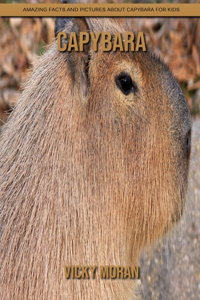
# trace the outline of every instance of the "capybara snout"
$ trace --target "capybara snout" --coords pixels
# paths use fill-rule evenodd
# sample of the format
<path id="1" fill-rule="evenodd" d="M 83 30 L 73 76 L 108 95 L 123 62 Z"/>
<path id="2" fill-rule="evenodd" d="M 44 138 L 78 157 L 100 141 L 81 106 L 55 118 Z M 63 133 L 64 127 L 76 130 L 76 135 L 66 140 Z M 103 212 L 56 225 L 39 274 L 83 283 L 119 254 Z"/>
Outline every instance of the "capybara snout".
<path id="1" fill-rule="evenodd" d="M 0 188 L 1 210 L 0 245 L 1 285 L 0 298 L 4 300 L 27 299 L 32 300 L 39 299 L 48 300 L 136 299 L 133 294 L 136 282 L 132 280 L 101 280 L 97 275 L 95 279 L 80 280 L 66 279 L 62 266 L 137 265 L 141 250 L 162 236 L 179 220 L 184 208 L 187 185 L 191 140 L 191 120 L 188 105 L 180 87 L 164 63 L 148 52 L 103 52 L 101 48 L 95 53 L 90 42 L 82 52 L 58 52 L 56 41 L 47 52 L 35 62 L 32 74 L 10 118 L 2 130 L 0 156 Z M 75 18 L 65 23 L 63 30 L 68 34 L 74 30 L 78 36 L 81 31 L 124 33 L 125 29 L 115 23 L 105 19 L 93 19 Z"/>

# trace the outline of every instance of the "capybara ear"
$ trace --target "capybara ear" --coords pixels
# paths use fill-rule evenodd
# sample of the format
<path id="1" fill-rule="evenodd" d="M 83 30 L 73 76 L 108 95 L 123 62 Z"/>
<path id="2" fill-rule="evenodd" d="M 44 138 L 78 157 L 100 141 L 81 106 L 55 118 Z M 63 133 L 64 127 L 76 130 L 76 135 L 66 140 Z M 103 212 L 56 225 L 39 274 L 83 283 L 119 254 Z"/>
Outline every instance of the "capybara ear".
<path id="1" fill-rule="evenodd" d="M 58 33 L 63 30 L 64 30 L 64 29 L 69 22 L 74 20 L 74 18 L 72 17 L 59 17 L 55 18 L 55 38 L 56 38 Z M 61 0 L 62 3 L 69 3 L 76 4 L 76 0 Z M 90 27 L 92 27 L 90 22 L 88 18 L 84 18 L 87 24 L 89 29 L 92 30 L 92 28 Z M 75 19 L 79 19 L 81 18 L 77 18 Z"/>
<path id="2" fill-rule="evenodd" d="M 90 47 L 91 45 L 89 41 L 88 43 L 83 45 L 83 51 L 77 51 L 71 50 L 68 54 L 68 59 L 69 67 L 72 77 L 74 81 L 74 86 L 81 85 L 77 88 L 79 88 L 82 94 L 82 98 L 85 100 L 90 84 L 89 72 L 90 54 Z M 74 18 L 72 21 L 72 26 L 70 29 L 70 33 L 75 32 L 76 34 L 78 44 L 80 45 L 80 33 L 83 32 L 87 32 L 91 31 L 91 28 L 89 19 L 85 18 Z"/>
<path id="3" fill-rule="evenodd" d="M 62 31 L 71 20 L 72 20 L 74 19 L 69 17 L 65 18 L 57 17 L 55 20 L 55 31 L 54 29 L 55 34 L 55 38 L 56 38 L 58 33 Z"/>
<path id="4" fill-rule="evenodd" d="M 73 18 L 67 17 L 58 17 L 56 18 L 55 19 L 55 37 L 57 37 L 57 34 L 64 29 L 68 22 L 72 20 L 73 20 Z M 61 3 L 74 3 L 75 5 L 76 1 L 74 0 L 61 0 Z"/>
<path id="5" fill-rule="evenodd" d="M 89 85 L 89 71 L 90 49 L 90 45 L 89 43 L 85 45 L 84 46 L 83 51 L 79 52 L 80 51 L 77 52 L 73 51 L 69 52 L 69 56 L 68 60 L 71 73 L 72 77 L 76 83 L 80 83 L 80 89 L 82 93 L 83 98 L 85 98 L 87 94 L 87 92 Z M 80 33 L 81 32 L 88 32 L 92 30 L 92 25 L 89 19 L 87 18 L 73 18 L 67 17 L 69 18 L 56 18 L 55 23 L 55 37 L 57 37 L 57 34 L 61 31 L 65 29 L 69 22 L 71 22 L 71 24 L 69 30 L 71 32 L 75 32 L 79 43 Z M 76 1 L 74 0 L 61 0 L 62 3 L 76 3 Z"/>

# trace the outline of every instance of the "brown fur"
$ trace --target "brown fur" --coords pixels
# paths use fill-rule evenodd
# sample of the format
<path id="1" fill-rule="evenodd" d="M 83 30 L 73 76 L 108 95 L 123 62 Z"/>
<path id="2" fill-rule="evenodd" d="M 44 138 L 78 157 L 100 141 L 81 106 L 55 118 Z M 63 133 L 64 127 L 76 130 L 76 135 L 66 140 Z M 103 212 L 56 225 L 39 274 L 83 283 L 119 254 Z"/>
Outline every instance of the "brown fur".
<path id="1" fill-rule="evenodd" d="M 84 74 L 87 53 L 59 53 L 55 42 L 50 49 L 36 62 L 31 76 L 8 122 L 4 127 L 0 143 L 1 147 L 0 153 L 1 245 L 0 299 L 4 300 L 63 299 L 85 300 L 96 299 L 134 299 L 135 280 L 100 280 L 98 275 L 96 279 L 84 280 L 66 280 L 63 265 L 138 265 L 138 259 L 142 248 L 165 234 L 180 217 L 184 207 L 189 161 L 185 147 L 186 137 L 190 128 L 190 116 L 188 106 L 179 86 L 165 65 L 149 53 L 113 53 L 93 52 L 91 47 L 91 56 L 88 66 L 88 79 Z M 128 72 L 138 87 L 138 92 L 125 96 L 116 85 L 114 78 L 123 71 Z M 89 27 L 96 31 L 124 32 L 121 27 L 107 20 L 90 19 Z M 78 18 L 68 24 L 66 31 L 85 29 L 86 23 Z M 87 96 L 82 93 L 86 88 Z"/>

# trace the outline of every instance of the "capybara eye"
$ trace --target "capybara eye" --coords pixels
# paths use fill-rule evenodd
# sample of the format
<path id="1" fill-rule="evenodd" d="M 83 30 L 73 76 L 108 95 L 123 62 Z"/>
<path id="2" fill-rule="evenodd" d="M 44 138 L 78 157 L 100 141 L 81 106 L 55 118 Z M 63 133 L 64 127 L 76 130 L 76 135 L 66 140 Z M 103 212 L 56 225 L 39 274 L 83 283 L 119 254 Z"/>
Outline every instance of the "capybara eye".
<path id="1" fill-rule="evenodd" d="M 187 157 L 189 158 L 190 157 L 191 149 L 191 130 L 189 130 L 186 137 L 186 143 Z"/>
<path id="2" fill-rule="evenodd" d="M 121 73 L 116 79 L 116 83 L 118 87 L 125 95 L 129 95 L 131 92 L 135 92 L 137 91 L 137 87 L 135 83 L 134 84 L 129 74 L 125 73 Z"/>

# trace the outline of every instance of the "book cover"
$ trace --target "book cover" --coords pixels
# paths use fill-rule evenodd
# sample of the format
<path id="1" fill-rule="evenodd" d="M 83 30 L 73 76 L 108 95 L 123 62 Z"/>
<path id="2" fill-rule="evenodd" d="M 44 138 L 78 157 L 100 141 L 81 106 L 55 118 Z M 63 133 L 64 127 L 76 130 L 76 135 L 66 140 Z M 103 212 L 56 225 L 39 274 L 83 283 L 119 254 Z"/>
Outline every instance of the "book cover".
<path id="1" fill-rule="evenodd" d="M 0 275 L 0 298 L 4 300 L 20 299 L 67 299 L 72 300 L 93 299 L 149 299 L 175 300 L 198 299 L 200 284 L 200 263 L 199 259 L 200 241 L 200 150 L 200 4 L 191 2 L 136 3 L 132 1 L 79 1 L 35 1 L 19 2 L 1 1 L 0 6 L 0 203 L 0 225 L 1 268 Z"/>

